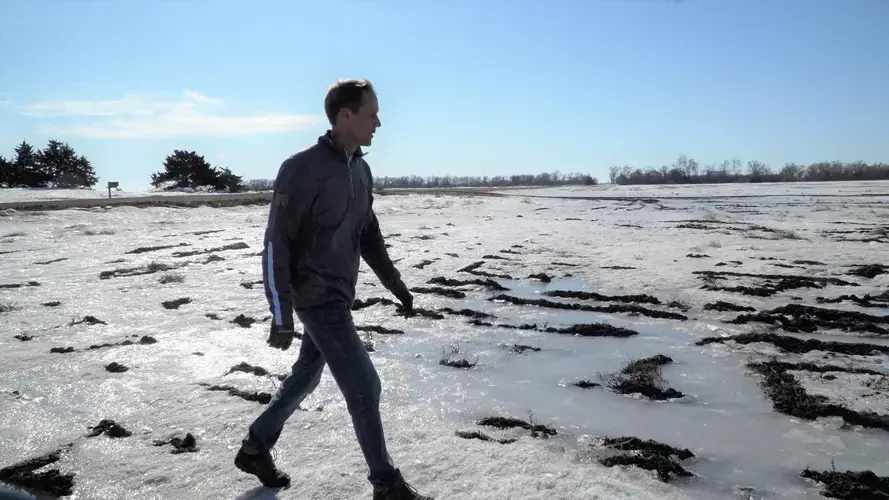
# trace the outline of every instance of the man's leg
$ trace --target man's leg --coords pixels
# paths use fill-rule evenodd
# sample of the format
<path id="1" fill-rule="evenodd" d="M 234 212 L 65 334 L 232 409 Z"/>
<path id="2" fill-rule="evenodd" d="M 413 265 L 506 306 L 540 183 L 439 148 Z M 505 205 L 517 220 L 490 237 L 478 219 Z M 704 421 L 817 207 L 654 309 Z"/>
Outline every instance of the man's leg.
<path id="1" fill-rule="evenodd" d="M 399 473 L 387 451 L 379 409 L 379 401 L 381 390 L 379 377 L 362 341 L 354 326 L 350 310 L 345 302 L 338 301 L 303 311 L 297 311 L 297 315 L 321 353 L 344 396 L 353 424 L 357 439 L 369 468 L 368 480 L 375 485 L 389 485 Z"/>
<path id="2" fill-rule="evenodd" d="M 280 385 L 265 409 L 253 423 L 242 443 L 242 449 L 248 453 L 263 453 L 268 451 L 276 444 L 286 422 L 307 396 L 313 392 L 318 385 L 323 372 L 324 360 L 308 332 L 312 328 L 304 324 L 306 331 L 302 337 L 298 359 L 293 365 L 291 373 Z"/>

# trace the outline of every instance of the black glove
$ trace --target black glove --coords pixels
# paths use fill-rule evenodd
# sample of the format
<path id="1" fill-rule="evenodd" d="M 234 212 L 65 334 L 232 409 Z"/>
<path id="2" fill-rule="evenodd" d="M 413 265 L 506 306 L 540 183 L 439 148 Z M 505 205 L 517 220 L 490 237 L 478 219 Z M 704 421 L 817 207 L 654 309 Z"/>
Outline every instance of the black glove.
<path id="1" fill-rule="evenodd" d="M 284 351 L 288 350 L 292 343 L 294 336 L 294 328 L 290 325 L 285 325 L 279 326 L 272 323 L 270 330 L 269 337 L 267 341 L 268 345 L 274 348 Z"/>
<path id="2" fill-rule="evenodd" d="M 405 312 L 411 312 L 413 308 L 413 296 L 403 281 L 399 279 L 392 287 L 391 291 L 396 298 L 400 301 Z"/>

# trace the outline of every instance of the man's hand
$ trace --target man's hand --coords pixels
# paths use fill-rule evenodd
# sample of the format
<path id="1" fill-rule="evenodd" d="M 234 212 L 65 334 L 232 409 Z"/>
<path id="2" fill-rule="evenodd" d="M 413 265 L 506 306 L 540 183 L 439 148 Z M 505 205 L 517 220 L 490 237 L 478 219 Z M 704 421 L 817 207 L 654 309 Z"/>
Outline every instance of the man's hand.
<path id="1" fill-rule="evenodd" d="M 288 350 L 292 343 L 294 336 L 294 329 L 292 325 L 287 325 L 279 326 L 272 323 L 270 330 L 269 337 L 267 341 L 268 345 L 274 348 L 284 351 Z"/>
<path id="2" fill-rule="evenodd" d="M 392 288 L 392 293 L 402 304 L 404 311 L 411 312 L 413 308 L 413 296 L 402 280 L 399 280 Z"/>

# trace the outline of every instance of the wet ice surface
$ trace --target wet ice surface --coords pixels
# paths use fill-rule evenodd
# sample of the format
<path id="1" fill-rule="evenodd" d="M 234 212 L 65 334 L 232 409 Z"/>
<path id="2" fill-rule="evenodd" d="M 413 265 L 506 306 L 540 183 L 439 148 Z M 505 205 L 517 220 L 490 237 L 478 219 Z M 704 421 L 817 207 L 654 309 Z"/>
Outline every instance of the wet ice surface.
<path id="1" fill-rule="evenodd" d="M 843 197 L 628 201 L 600 201 L 407 195 L 377 197 L 378 212 L 392 255 L 410 286 L 422 286 L 434 275 L 468 280 L 474 276 L 456 270 L 481 259 L 485 271 L 516 277 L 496 280 L 511 290 L 495 293 L 471 285 L 464 300 L 415 293 L 415 305 L 426 309 L 469 308 L 495 314 L 494 323 L 566 326 L 575 323 L 605 322 L 640 332 L 631 338 L 592 338 L 470 325 L 464 317 L 449 315 L 443 320 L 398 317 L 391 306 L 378 305 L 354 312 L 355 323 L 405 330 L 405 335 L 369 335 L 376 347 L 372 355 L 383 382 L 383 410 L 391 453 L 416 487 L 440 498 L 490 499 L 661 498 L 820 498 L 819 487 L 797 477 L 803 468 L 864 470 L 889 475 L 889 433 L 878 429 L 841 428 L 835 418 L 808 422 L 777 413 L 744 363 L 776 355 L 787 361 L 860 366 L 888 373 L 887 356 L 825 356 L 822 351 L 787 355 L 770 344 L 695 346 L 698 339 L 749 331 L 750 325 L 725 324 L 739 313 L 703 311 L 704 304 L 722 300 L 763 310 L 796 303 L 884 316 L 888 311 L 849 303 L 818 304 L 815 297 L 879 294 L 889 288 L 889 273 L 870 279 L 847 275 L 851 265 L 889 262 L 886 242 L 837 241 L 838 236 L 865 238 L 889 217 L 885 198 L 853 196 L 886 184 L 842 183 Z M 286 374 L 298 351 L 298 342 L 286 353 L 265 346 L 268 311 L 261 286 L 240 286 L 261 279 L 260 252 L 266 207 L 200 208 L 117 208 L 0 215 L 0 283 L 25 286 L 0 289 L 3 358 L 0 370 L 0 468 L 75 442 L 58 466 L 76 474 L 73 498 L 259 498 L 269 493 L 230 464 L 241 437 L 262 406 L 198 384 L 230 385 L 243 390 L 273 392 L 278 379 L 226 371 L 241 361 Z M 323 411 L 296 412 L 275 449 L 281 466 L 291 474 L 295 487 L 278 493 L 278 498 L 370 498 L 364 466 L 342 398 L 327 370 L 320 387 L 302 406 Z M 610 295 L 643 293 L 688 304 L 688 321 L 521 306 L 486 300 L 497 293 L 537 299 L 547 290 L 584 290 Z M 602 467 L 588 457 L 590 437 L 632 435 L 690 449 L 697 457 L 683 464 L 699 477 L 662 484 L 648 471 Z M 600 389 L 579 389 L 571 383 L 615 372 L 629 360 L 660 353 L 676 361 L 662 368 L 667 385 L 686 394 L 683 399 L 653 402 Z M 861 286 L 792 289 L 766 298 L 702 289 L 696 270 L 837 277 Z M 870 396 L 859 375 L 840 374 L 832 381 L 793 371 L 810 394 L 823 394 L 855 409 L 886 413 L 885 396 Z M 545 441 L 523 434 L 517 443 L 505 445 L 457 438 L 454 430 L 478 430 L 493 436 L 514 436 L 474 425 L 479 418 L 498 415 L 529 419 L 556 427 L 560 434 Z M 752 223 L 792 233 L 801 239 L 769 239 L 773 233 L 676 229 L 677 221 Z M 153 263 L 186 266 L 150 274 L 99 279 L 101 272 Z M 108 417 L 134 433 L 128 438 L 84 437 L 91 427 Z M 888 340 L 833 330 L 796 337 L 887 345 Z M 151 442 L 194 433 L 200 452 L 176 454 Z M 363 263 L 358 298 L 389 297 Z M 479 365 L 464 371 L 437 364 L 449 346 Z M 90 345 L 137 340 L 146 334 L 158 343 L 87 350 Z M 174 253 L 223 247 L 241 241 L 250 247 L 176 258 Z M 543 348 L 517 356 L 506 347 L 515 343 Z M 249 329 L 230 323 L 240 313 L 258 320 Z M 127 254 L 138 247 L 183 244 L 187 246 Z M 114 361 L 131 368 L 123 373 L 108 373 L 104 367 Z M 548 285 L 526 277 L 542 271 L 555 278 Z M 161 302 L 190 297 L 179 309 L 164 309 Z M 69 324 L 90 314 L 108 324 Z M 612 303 L 546 297 L 550 300 L 604 306 Z M 651 198 L 666 194 L 659 188 L 633 192 Z M 823 232 L 866 227 L 860 235 Z M 71 346 L 76 352 L 51 355 L 50 348 Z M 823 263 L 788 268 L 796 259 Z M 744 187 L 753 193 L 769 193 L 767 187 Z M 482 259 L 492 253 L 512 260 Z"/>

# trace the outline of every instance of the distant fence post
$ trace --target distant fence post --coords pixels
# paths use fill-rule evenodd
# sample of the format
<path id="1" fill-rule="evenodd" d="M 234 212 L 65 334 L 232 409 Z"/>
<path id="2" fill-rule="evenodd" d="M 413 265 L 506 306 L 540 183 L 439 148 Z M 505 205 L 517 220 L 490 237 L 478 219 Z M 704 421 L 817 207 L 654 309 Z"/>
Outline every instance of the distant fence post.
<path id="1" fill-rule="evenodd" d="M 107 186 L 108 190 L 108 196 L 110 200 L 111 198 L 111 189 L 114 188 L 118 188 L 119 184 L 117 181 L 109 181 Z"/>

